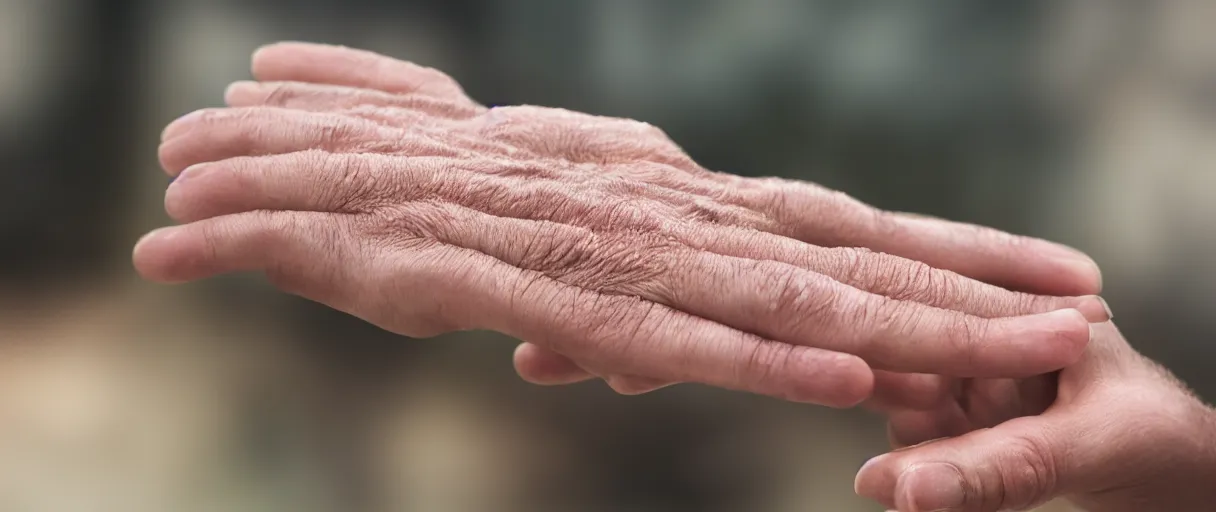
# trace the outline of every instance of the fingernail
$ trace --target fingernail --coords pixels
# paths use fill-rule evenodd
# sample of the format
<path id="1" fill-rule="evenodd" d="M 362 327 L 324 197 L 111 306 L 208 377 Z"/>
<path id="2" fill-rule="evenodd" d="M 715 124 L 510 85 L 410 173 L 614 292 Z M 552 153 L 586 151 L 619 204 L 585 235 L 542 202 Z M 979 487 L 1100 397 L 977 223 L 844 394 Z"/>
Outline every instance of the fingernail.
<path id="1" fill-rule="evenodd" d="M 862 465 L 855 477 L 854 487 L 854 491 L 857 495 L 873 499 L 877 499 L 874 490 L 864 488 L 859 484 L 872 480 L 867 477 L 868 473 L 873 471 L 880 466 L 881 461 L 890 456 L 890 454 L 883 454 L 872 458 Z"/>
<path id="2" fill-rule="evenodd" d="M 149 243 L 156 241 L 161 238 L 164 238 L 172 232 L 170 228 L 159 228 L 143 235 L 137 242 L 135 245 L 135 251 L 139 251 L 140 248 L 143 247 Z"/>
<path id="3" fill-rule="evenodd" d="M 1087 276 L 1090 281 L 1090 289 L 1096 292 L 1101 290 L 1103 286 L 1103 279 L 1101 271 L 1097 264 L 1087 257 L 1078 259 L 1074 258 L 1066 258 L 1059 261 L 1073 269 L 1074 273 Z"/>
<path id="4" fill-rule="evenodd" d="M 953 465 L 942 463 L 932 463 L 913 466 L 906 470 L 900 479 L 899 486 L 904 497 L 904 503 L 912 506 L 912 510 L 921 511 L 947 511 L 959 508 L 965 504 L 966 496 L 962 476 Z"/>
<path id="5" fill-rule="evenodd" d="M 1079 250 L 1065 245 L 1044 240 L 1038 240 L 1036 252 L 1053 259 L 1072 270 L 1077 275 L 1089 276 L 1092 281 L 1091 286 L 1101 289 L 1102 277 L 1100 269 L 1090 256 Z"/>
<path id="6" fill-rule="evenodd" d="M 897 452 L 906 451 L 925 446 L 949 438 L 947 437 L 940 437 L 920 442 L 916 444 L 907 446 L 900 448 L 895 449 L 892 451 L 893 453 Z"/>
<path id="7" fill-rule="evenodd" d="M 1037 329 L 1055 332 L 1062 331 L 1066 327 L 1078 328 L 1082 322 L 1088 324 L 1088 321 L 1080 310 L 1073 308 L 1067 308 L 1028 316 L 1023 318 L 1031 318 L 1035 320 L 1034 324 Z"/>
<path id="8" fill-rule="evenodd" d="M 210 165 L 206 163 L 194 164 L 181 171 L 175 178 L 171 178 L 171 183 L 175 182 L 179 184 L 189 179 L 196 179 L 210 167 Z"/>
<path id="9" fill-rule="evenodd" d="M 226 102 L 230 98 L 231 98 L 235 91 L 242 87 L 245 87 L 248 82 L 241 81 L 237 81 L 229 84 L 225 89 L 223 97 L 224 97 Z"/>
<path id="10" fill-rule="evenodd" d="M 1107 301 L 1101 297 L 1096 297 L 1100 302 L 1106 311 L 1108 320 L 1113 320 L 1113 312 Z"/>
<path id="11" fill-rule="evenodd" d="M 1078 298 L 1081 299 L 1075 304 L 1075 308 L 1091 323 L 1105 323 L 1111 319 L 1111 312 L 1109 307 L 1101 297 L 1096 295 L 1091 295 Z"/>
<path id="12" fill-rule="evenodd" d="M 185 128 L 185 124 L 193 119 L 202 115 L 202 110 L 196 110 L 181 116 L 166 126 L 161 135 L 161 141 L 164 142 L 180 134 Z"/>

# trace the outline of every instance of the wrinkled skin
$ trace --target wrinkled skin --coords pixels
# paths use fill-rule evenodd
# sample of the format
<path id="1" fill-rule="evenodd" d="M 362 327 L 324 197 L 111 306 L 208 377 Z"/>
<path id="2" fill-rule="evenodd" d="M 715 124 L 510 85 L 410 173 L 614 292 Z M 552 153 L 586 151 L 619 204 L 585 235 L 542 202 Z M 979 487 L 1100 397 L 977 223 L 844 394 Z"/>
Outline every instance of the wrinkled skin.
<path id="1" fill-rule="evenodd" d="M 851 406 L 874 395 L 878 402 L 914 389 L 926 379 L 887 372 L 921 372 L 964 376 L 1019 377 L 1055 370 L 1077 360 L 1089 338 L 1088 320 L 1105 320 L 1104 304 L 1094 296 L 1050 297 L 1009 292 L 936 267 L 1052 292 L 1095 292 L 1101 279 L 1091 261 L 1067 248 L 975 227 L 885 213 L 810 184 L 772 179 L 745 179 L 703 170 L 657 129 L 642 123 L 536 107 L 485 108 L 469 100 L 454 81 L 439 72 L 363 52 L 307 45 L 278 45 L 255 55 L 256 82 L 234 83 L 225 96 L 231 108 L 198 111 L 167 126 L 159 156 L 166 170 L 177 177 L 166 193 L 166 210 L 183 225 L 152 232 L 136 247 L 135 264 L 151 280 L 181 282 L 233 271 L 262 271 L 280 288 L 324 303 L 396 332 L 420 338 L 462 329 L 494 329 L 528 341 L 515 357 L 524 378 L 543 382 L 558 369 L 603 376 L 621 392 L 641 392 L 669 382 L 695 382 L 833 406 Z M 923 258 L 928 264 L 855 247 Z M 877 393 L 871 368 L 882 371 Z"/>
<path id="2" fill-rule="evenodd" d="M 901 445 L 965 433 L 1018 417 L 1063 409 L 1070 375 L 1108 363 L 1086 350 L 1092 323 L 1109 320 L 1096 267 L 1087 257 L 1062 246 L 972 226 L 877 210 L 845 196 L 804 182 L 736 177 L 702 169 L 659 130 L 643 123 L 537 107 L 485 108 L 469 99 L 453 79 L 431 69 L 356 50 L 284 43 L 260 50 L 254 60 L 255 82 L 234 83 L 225 96 L 230 108 L 195 112 L 166 127 L 160 154 L 164 168 L 177 178 L 166 192 L 165 209 L 183 225 L 158 230 L 142 239 L 133 258 L 142 275 L 157 281 L 184 282 L 235 271 L 263 271 L 275 285 L 408 336 L 427 337 L 460 329 L 494 329 L 524 340 L 514 359 L 521 376 L 532 382 L 558 385 L 600 376 L 621 393 L 641 393 L 675 382 L 695 382 L 839 407 L 862 403 L 890 414 L 892 440 Z M 887 477 L 865 488 L 867 494 L 895 506 L 896 482 Z M 1062 374 L 1059 395 L 1054 371 L 1080 361 Z M 988 501 L 967 510 L 990 510 Z"/>

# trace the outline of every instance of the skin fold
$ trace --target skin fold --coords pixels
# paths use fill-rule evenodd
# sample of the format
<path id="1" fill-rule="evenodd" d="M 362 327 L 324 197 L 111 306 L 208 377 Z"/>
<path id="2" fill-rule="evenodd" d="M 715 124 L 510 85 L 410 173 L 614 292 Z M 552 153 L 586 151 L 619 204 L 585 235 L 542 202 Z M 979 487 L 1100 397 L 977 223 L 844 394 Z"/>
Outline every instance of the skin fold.
<path id="1" fill-rule="evenodd" d="M 1117 385 L 1096 376 L 1118 373 L 1178 402 L 1178 409 L 1204 419 L 1211 413 L 1164 373 L 1130 350 L 1110 322 L 1097 267 L 1087 256 L 1064 246 L 975 226 L 875 209 L 838 192 L 800 181 L 738 177 L 701 168 L 659 129 L 645 123 L 532 106 L 485 108 L 467 97 L 453 79 L 438 71 L 360 50 L 287 42 L 262 48 L 252 58 L 255 81 L 234 83 L 226 92 L 227 108 L 196 111 L 169 124 L 162 137 L 160 163 L 175 179 L 165 194 L 165 210 L 181 224 L 147 234 L 135 248 L 134 263 L 144 277 L 158 282 L 187 282 L 236 271 L 262 272 L 277 286 L 412 338 L 470 329 L 493 329 L 523 340 L 513 361 L 522 378 L 540 384 L 565 384 L 600 377 L 620 393 L 641 393 L 679 382 L 693 382 L 835 407 L 866 406 L 889 414 L 893 443 L 908 445 L 939 437 L 962 437 L 905 450 L 866 466 L 858 478 L 858 492 L 901 510 L 925 510 L 919 496 L 943 486 L 922 484 L 919 460 L 945 460 L 964 478 L 962 511 L 1026 506 L 1063 493 L 1097 501 L 1137 490 L 1143 479 L 1082 475 L 1091 465 L 1052 466 L 1067 457 L 1045 457 L 1035 466 L 1038 484 L 996 486 L 982 455 L 1013 460 L 1003 446 L 1069 446 L 1008 441 L 1040 427 L 1044 435 L 1092 435 L 1097 427 L 1079 420 L 1112 403 L 1092 398 Z M 1137 438 L 1091 450 L 1095 461 L 1132 460 Z M 950 460 L 952 442 L 985 447 L 969 459 Z M 1124 423 L 1102 431 L 1120 440 Z M 1160 436 L 1186 437 L 1162 424 Z M 1193 428 L 1199 420 L 1167 422 Z"/>

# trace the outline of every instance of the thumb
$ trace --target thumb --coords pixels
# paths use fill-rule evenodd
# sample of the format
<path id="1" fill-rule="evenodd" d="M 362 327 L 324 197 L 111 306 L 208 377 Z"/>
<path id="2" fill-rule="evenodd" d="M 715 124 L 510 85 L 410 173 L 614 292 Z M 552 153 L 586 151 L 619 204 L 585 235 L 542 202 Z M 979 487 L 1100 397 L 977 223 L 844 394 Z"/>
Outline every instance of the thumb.
<path id="1" fill-rule="evenodd" d="M 1069 456 L 1069 440 L 1060 438 L 1061 433 L 1067 437 L 1073 430 L 1059 424 L 1061 417 L 1036 416 L 1015 419 L 990 429 L 977 430 L 960 437 L 921 444 L 871 459 L 858 473 L 854 484 L 857 493 L 903 512 L 950 511 L 973 512 L 1031 508 L 1064 493 L 1076 471 L 1076 466 Z"/>

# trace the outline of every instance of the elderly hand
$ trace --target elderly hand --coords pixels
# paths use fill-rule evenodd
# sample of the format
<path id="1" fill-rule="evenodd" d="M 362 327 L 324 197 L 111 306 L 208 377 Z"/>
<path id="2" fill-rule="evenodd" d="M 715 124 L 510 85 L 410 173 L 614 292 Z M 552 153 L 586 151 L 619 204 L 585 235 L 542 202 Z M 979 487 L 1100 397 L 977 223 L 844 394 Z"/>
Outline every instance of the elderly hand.
<path id="1" fill-rule="evenodd" d="M 944 510 L 973 512 L 1026 509 L 1058 496 L 1067 496 L 1086 509 L 1107 512 L 1129 512 L 1210 510 L 1216 499 L 1216 414 L 1192 395 L 1166 371 L 1134 351 L 1111 322 L 1095 326 L 1095 336 L 1081 361 L 1058 373 L 1021 380 L 979 379 L 965 381 L 952 392 L 944 388 L 935 407 L 902 410 L 891 415 L 891 433 L 896 446 L 922 443 L 871 459 L 859 472 L 856 481 L 857 492 L 903 512 Z"/>
<path id="2" fill-rule="evenodd" d="M 517 351 L 516 366 L 530 380 L 575 380 L 597 374 L 625 393 L 673 382 L 690 381 L 833 406 L 849 406 L 871 397 L 875 375 L 893 382 L 928 377 L 889 372 L 921 372 L 966 377 L 1024 377 L 1059 369 L 1079 359 L 1089 339 L 1089 322 L 1108 318 L 1097 296 L 1049 297 L 1010 292 L 956 274 L 1043 294 L 1096 294 L 1101 280 L 1091 260 L 1068 248 L 970 226 L 883 212 L 836 193 L 802 182 L 737 177 L 703 170 L 657 129 L 643 123 L 536 107 L 485 108 L 468 99 L 452 79 L 436 71 L 365 52 L 317 45 L 285 44 L 264 48 L 253 59 L 257 82 L 235 83 L 226 94 L 230 108 L 195 112 L 166 127 L 160 153 L 162 164 L 176 179 L 165 194 L 166 211 L 182 224 L 145 235 L 134 252 L 135 265 L 146 278 L 167 282 L 190 281 L 232 271 L 261 271 L 277 286 L 409 336 L 426 337 L 454 330 L 493 329 L 530 342 Z M 879 386 L 898 396 L 905 386 Z"/>

